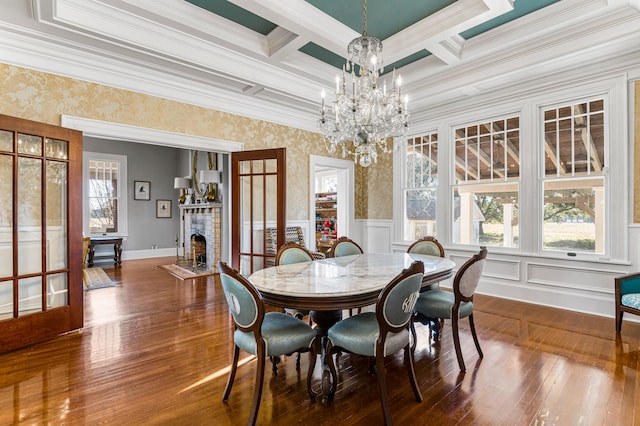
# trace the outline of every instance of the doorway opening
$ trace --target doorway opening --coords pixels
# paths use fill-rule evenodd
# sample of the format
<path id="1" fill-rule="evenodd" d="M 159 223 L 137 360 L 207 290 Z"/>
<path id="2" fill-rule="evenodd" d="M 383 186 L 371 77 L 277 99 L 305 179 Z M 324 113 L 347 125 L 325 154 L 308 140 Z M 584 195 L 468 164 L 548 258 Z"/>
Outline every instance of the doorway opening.
<path id="1" fill-rule="evenodd" d="M 325 240 L 330 240 L 334 237 L 347 236 L 351 238 L 357 238 L 357 236 L 352 236 L 354 229 L 354 162 L 347 160 L 311 155 L 310 160 L 310 228 L 312 237 L 308 243 L 312 250 L 317 250 L 324 234 Z"/>

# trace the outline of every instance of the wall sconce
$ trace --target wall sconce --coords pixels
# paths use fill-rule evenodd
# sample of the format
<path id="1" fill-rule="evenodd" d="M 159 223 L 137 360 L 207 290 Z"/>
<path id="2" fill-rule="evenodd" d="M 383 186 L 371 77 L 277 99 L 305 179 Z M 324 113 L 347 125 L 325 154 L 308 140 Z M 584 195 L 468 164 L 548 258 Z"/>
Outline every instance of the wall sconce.
<path id="1" fill-rule="evenodd" d="M 204 197 L 207 202 L 215 202 L 217 199 L 217 184 L 221 182 L 221 175 L 219 171 L 215 170 L 200 170 L 199 175 L 199 182 L 208 186 L 208 189 Z M 214 190 L 214 184 L 216 185 Z"/>
<path id="2" fill-rule="evenodd" d="M 186 197 L 185 190 L 191 187 L 191 179 L 187 177 L 175 177 L 174 180 L 174 189 L 179 189 L 180 191 L 179 204 L 184 204 Z"/>

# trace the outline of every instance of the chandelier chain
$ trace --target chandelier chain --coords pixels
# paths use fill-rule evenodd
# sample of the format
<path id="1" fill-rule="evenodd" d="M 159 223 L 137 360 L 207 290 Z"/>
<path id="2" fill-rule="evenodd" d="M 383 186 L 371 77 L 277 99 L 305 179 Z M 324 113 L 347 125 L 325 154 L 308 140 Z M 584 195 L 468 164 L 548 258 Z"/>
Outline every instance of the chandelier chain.
<path id="1" fill-rule="evenodd" d="M 363 0 L 363 23 L 364 21 L 363 28 L 363 36 L 366 37 L 367 35 L 367 1 L 365 0 Z"/>

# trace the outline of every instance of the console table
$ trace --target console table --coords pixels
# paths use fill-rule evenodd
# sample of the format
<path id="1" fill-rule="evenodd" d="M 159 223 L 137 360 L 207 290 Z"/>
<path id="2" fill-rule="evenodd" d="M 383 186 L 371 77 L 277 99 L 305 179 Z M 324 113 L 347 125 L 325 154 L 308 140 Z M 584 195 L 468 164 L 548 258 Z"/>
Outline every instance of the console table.
<path id="1" fill-rule="evenodd" d="M 123 238 L 121 237 L 96 237 L 90 239 L 88 254 L 88 265 L 89 267 L 93 266 L 94 262 L 95 254 L 95 245 L 103 245 L 105 244 L 114 246 L 114 254 L 113 258 L 115 267 L 120 267 L 121 265 L 122 242 Z M 102 257 L 112 257 L 108 255 L 106 256 L 99 256 Z"/>

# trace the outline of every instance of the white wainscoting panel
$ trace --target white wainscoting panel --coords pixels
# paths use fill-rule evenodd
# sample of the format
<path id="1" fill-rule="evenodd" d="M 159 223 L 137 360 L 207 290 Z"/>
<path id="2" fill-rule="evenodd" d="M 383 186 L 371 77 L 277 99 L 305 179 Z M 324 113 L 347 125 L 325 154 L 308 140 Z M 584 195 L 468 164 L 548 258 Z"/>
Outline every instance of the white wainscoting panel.
<path id="1" fill-rule="evenodd" d="M 526 263 L 526 279 L 527 283 L 554 287 L 558 289 L 563 289 L 567 291 L 578 290 L 588 291 L 609 294 L 614 294 L 614 289 L 613 282 L 615 277 L 626 273 L 622 270 L 617 270 L 609 268 L 602 268 L 603 265 L 594 265 L 590 267 L 576 267 L 543 262 L 532 262 L 530 261 Z"/>
<path id="2" fill-rule="evenodd" d="M 393 221 L 389 220 L 365 220 L 361 221 L 364 226 L 362 234 L 363 238 L 362 241 L 358 241 L 353 238 L 363 249 L 367 253 L 387 253 L 391 252 L 391 246 L 393 227 Z"/>

